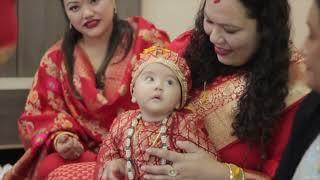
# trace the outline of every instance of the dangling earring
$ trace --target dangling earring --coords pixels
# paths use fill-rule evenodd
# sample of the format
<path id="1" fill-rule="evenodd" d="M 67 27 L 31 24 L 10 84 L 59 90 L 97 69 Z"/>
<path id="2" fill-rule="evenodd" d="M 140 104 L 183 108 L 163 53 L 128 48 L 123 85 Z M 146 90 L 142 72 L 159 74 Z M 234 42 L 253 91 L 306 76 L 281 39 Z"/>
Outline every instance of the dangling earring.
<path id="1" fill-rule="evenodd" d="M 179 110 L 181 107 L 181 103 L 180 103 L 176 105 L 175 110 Z"/>
<path id="2" fill-rule="evenodd" d="M 71 30 L 73 26 L 71 25 L 73 24 L 69 23 L 69 29 Z"/>
<path id="3" fill-rule="evenodd" d="M 113 0 L 114 8 L 114 14 L 117 14 L 117 6 L 115 0 Z"/>
<path id="4" fill-rule="evenodd" d="M 137 101 L 135 97 L 133 95 L 131 101 L 132 103 L 136 103 Z"/>

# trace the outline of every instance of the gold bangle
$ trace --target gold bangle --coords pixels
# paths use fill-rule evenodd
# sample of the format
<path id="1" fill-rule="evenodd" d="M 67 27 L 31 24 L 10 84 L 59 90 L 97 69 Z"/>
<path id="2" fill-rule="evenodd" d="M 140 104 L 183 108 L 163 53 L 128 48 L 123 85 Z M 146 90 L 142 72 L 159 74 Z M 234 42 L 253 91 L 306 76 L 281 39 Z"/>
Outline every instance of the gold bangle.
<path id="1" fill-rule="evenodd" d="M 66 135 L 70 137 L 76 138 L 78 141 L 79 139 L 78 135 L 75 134 L 70 132 L 64 131 L 60 132 L 58 132 L 54 139 L 53 144 L 55 149 L 56 149 L 58 137 L 62 135 Z"/>
<path id="2" fill-rule="evenodd" d="M 243 169 L 233 164 L 225 163 L 224 164 L 228 167 L 230 176 L 229 177 L 230 180 L 244 180 L 245 178 Z"/>

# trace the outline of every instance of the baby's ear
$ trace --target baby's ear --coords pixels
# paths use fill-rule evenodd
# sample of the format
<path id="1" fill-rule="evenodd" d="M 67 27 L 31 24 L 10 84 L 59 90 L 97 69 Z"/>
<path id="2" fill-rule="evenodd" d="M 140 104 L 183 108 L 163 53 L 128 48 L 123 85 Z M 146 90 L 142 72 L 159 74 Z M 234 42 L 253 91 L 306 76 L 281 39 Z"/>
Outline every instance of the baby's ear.
<path id="1" fill-rule="evenodd" d="M 131 101 L 132 103 L 136 103 L 137 102 L 136 98 L 132 95 Z"/>

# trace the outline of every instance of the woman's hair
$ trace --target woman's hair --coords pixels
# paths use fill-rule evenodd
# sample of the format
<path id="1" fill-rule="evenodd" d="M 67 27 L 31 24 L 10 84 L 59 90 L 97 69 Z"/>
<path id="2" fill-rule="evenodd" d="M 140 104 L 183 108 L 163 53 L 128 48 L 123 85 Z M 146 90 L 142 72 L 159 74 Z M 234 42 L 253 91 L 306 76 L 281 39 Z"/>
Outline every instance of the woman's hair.
<path id="1" fill-rule="evenodd" d="M 107 53 L 96 75 L 97 81 L 97 87 L 100 88 L 104 87 L 103 78 L 104 72 L 108 65 L 116 50 L 119 45 L 124 46 L 125 53 L 122 58 L 126 57 L 130 50 L 133 40 L 133 29 L 131 25 L 126 21 L 119 18 L 116 13 L 114 13 L 113 20 L 113 27 L 111 36 L 109 42 L 105 42 L 109 44 L 107 51 Z M 73 86 L 73 76 L 74 68 L 73 70 L 74 61 L 74 57 L 73 55 L 75 47 L 78 41 L 82 38 L 82 34 L 75 29 L 73 26 L 66 28 L 62 45 L 63 52 L 65 57 L 65 65 L 71 86 Z M 67 22 L 69 22 L 65 9 L 63 0 L 60 0 Z M 122 41 L 124 37 L 127 41 Z"/>
<path id="2" fill-rule="evenodd" d="M 280 116 L 285 107 L 285 98 L 288 93 L 288 73 L 290 54 L 289 40 L 290 32 L 290 23 L 289 18 L 290 8 L 287 1 L 262 0 L 239 0 L 246 9 L 248 18 L 256 19 L 257 23 L 258 42 L 258 46 L 255 53 L 251 55 L 249 61 L 241 67 L 233 67 L 225 65 L 219 62 L 216 54 L 213 50 L 214 45 L 210 42 L 209 37 L 205 32 L 203 26 L 205 1 L 201 6 L 195 22 L 195 27 L 192 32 L 190 43 L 186 49 L 184 56 L 188 62 L 192 73 L 193 88 L 199 88 L 205 83 L 213 82 L 218 76 L 222 75 L 238 73 L 244 73 L 247 80 L 246 84 L 246 88 L 238 104 L 238 110 L 235 115 L 235 120 L 232 125 L 234 130 L 233 134 L 241 139 L 250 143 L 259 144 L 264 153 L 266 149 L 264 146 L 270 142 L 274 129 L 280 118 Z"/>
<path id="3" fill-rule="evenodd" d="M 315 0 L 315 1 L 317 5 L 319 10 L 320 10 L 320 0 Z"/>

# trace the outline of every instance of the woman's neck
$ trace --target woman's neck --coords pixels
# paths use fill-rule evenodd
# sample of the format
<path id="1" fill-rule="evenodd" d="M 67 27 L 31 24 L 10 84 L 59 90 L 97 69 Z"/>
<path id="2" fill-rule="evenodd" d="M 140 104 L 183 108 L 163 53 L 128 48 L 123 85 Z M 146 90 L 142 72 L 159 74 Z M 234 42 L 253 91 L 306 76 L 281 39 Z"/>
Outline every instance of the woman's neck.
<path id="1" fill-rule="evenodd" d="M 108 40 L 104 39 L 89 39 L 83 38 L 80 42 L 80 46 L 81 46 L 88 56 L 90 62 L 95 72 L 97 72 L 97 71 L 104 60 L 106 56 L 108 47 Z"/>
<path id="2" fill-rule="evenodd" d="M 88 56 L 92 66 L 93 66 L 94 71 L 97 72 L 100 66 L 104 60 L 108 52 L 107 52 L 109 45 L 109 40 L 111 36 L 112 30 L 112 28 L 109 29 L 111 30 L 109 30 L 99 37 L 93 38 L 88 37 L 84 36 L 80 41 L 80 45 L 84 50 Z"/>

